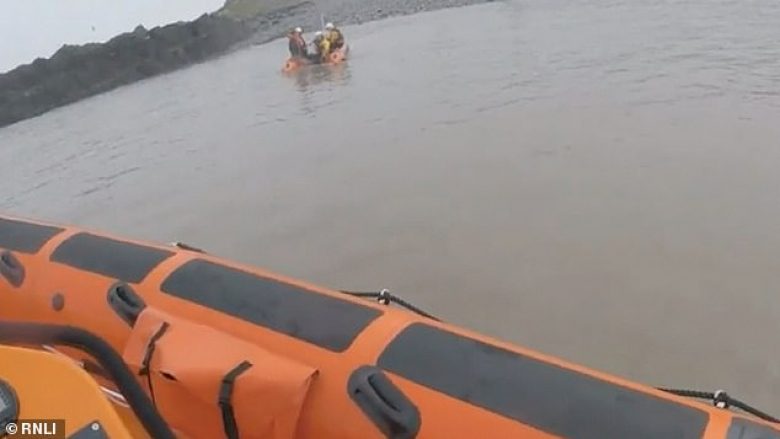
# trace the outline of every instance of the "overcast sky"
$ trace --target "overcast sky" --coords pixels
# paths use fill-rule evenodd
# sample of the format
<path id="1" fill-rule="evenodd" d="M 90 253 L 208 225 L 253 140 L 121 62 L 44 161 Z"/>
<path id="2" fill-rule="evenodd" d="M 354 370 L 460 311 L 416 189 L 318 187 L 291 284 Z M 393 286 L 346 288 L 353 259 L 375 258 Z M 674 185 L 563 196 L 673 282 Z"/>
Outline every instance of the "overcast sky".
<path id="1" fill-rule="evenodd" d="M 139 23 L 148 28 L 181 20 L 190 20 L 204 13 L 213 11 L 222 6 L 225 0 L 0 0 L 0 72 L 8 71 L 20 64 L 29 63 L 37 57 L 49 57 L 64 44 L 78 44 L 105 41 L 120 33 L 133 30 Z"/>

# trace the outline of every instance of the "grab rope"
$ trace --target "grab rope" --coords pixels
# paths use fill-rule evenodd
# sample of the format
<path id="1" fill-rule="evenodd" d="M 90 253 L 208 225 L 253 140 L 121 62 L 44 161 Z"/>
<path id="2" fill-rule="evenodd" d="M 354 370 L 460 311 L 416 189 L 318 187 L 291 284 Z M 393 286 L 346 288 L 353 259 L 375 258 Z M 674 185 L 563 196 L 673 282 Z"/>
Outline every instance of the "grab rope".
<path id="1" fill-rule="evenodd" d="M 343 291 L 342 292 L 356 297 L 375 298 L 380 303 L 388 306 L 391 302 L 399 305 L 424 317 L 431 319 L 435 321 L 439 321 L 441 320 L 407 302 L 399 297 L 392 294 L 387 289 L 383 289 L 378 292 L 365 292 Z"/>
<path id="2" fill-rule="evenodd" d="M 767 421 L 776 423 L 780 423 L 780 420 L 728 395 L 725 391 L 721 390 L 714 392 L 707 392 L 691 390 L 662 388 L 657 389 L 663 391 L 679 396 L 711 400 L 714 406 L 725 409 L 727 409 L 733 406 L 745 412 Z"/>
<path id="3" fill-rule="evenodd" d="M 780 419 L 774 417 L 739 400 L 732 397 L 722 390 L 718 390 L 714 392 L 708 392 L 691 390 L 657 387 L 658 390 L 673 394 L 678 396 L 710 400 L 717 408 L 727 409 L 734 407 L 763 420 L 775 423 L 780 423 Z M 378 292 L 370 292 L 340 291 L 343 293 L 357 297 L 370 298 L 374 298 L 380 303 L 387 305 L 391 303 L 395 303 L 424 317 L 437 321 L 441 320 L 407 302 L 399 297 L 392 294 L 386 288 Z"/>

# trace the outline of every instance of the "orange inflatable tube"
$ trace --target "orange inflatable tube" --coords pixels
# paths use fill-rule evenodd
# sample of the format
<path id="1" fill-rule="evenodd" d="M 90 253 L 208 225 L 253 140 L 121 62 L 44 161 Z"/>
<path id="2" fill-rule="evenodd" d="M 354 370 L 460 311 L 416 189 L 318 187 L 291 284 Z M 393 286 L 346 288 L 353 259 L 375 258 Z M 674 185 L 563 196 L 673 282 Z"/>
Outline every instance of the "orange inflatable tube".
<path id="1" fill-rule="evenodd" d="M 289 57 L 282 68 L 282 73 L 291 73 L 298 70 L 302 67 L 313 64 L 310 61 L 304 58 L 294 57 Z"/>
<path id="2" fill-rule="evenodd" d="M 328 57 L 328 64 L 338 64 L 345 61 L 349 52 L 349 45 L 344 45 L 344 46 L 331 52 Z"/>
<path id="3" fill-rule="evenodd" d="M 780 438 L 778 424 L 723 409 L 580 366 L 410 312 L 232 262 L 192 249 L 155 245 L 69 227 L 0 216 L 0 319 L 71 325 L 98 334 L 119 352 L 166 420 L 184 438 L 341 438 L 346 439 L 387 438 L 668 438 L 741 439 L 752 437 Z M 68 354 L 81 359 L 76 351 Z"/>
<path id="4" fill-rule="evenodd" d="M 291 57 L 285 62 L 282 68 L 282 73 L 291 73 L 305 66 L 314 65 L 312 62 L 305 58 Z M 327 62 L 322 63 L 319 65 L 335 65 L 346 61 L 349 51 L 349 47 L 345 45 L 329 54 Z"/>

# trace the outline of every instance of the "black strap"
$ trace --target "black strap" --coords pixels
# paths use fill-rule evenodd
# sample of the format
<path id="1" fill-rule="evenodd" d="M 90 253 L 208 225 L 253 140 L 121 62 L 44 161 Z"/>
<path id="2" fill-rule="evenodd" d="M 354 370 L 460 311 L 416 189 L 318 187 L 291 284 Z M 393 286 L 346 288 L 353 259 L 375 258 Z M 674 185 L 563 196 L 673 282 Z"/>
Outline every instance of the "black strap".
<path id="1" fill-rule="evenodd" d="M 170 326 L 168 322 L 164 322 L 157 331 L 150 338 L 147 344 L 143 359 L 142 358 L 141 367 L 139 371 L 139 375 L 143 376 L 149 373 L 149 365 L 153 354 L 156 347 L 156 343 L 164 334 Z"/>
<path id="2" fill-rule="evenodd" d="M 231 400 L 235 379 L 253 365 L 247 361 L 244 361 L 227 373 L 223 378 L 219 393 L 218 404 L 221 410 L 224 428 L 227 439 L 238 439 L 239 435 Z"/>
<path id="3" fill-rule="evenodd" d="M 156 406 L 156 402 L 152 385 L 150 370 L 150 364 L 152 356 L 156 348 L 156 343 L 165 333 L 170 326 L 168 322 L 164 322 L 160 327 L 150 338 L 147 344 L 143 359 L 142 358 L 141 366 L 139 370 L 139 376 L 146 375 L 150 396 L 154 405 Z"/>

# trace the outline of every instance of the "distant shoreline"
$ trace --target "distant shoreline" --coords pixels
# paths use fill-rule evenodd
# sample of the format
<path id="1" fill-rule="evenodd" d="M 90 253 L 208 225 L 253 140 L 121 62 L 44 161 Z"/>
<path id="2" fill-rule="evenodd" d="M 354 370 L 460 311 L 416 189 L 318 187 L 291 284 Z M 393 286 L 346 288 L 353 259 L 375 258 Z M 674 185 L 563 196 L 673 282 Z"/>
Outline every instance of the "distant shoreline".
<path id="1" fill-rule="evenodd" d="M 104 43 L 92 43 L 81 45 L 65 45 L 48 59 L 40 58 L 0 75 L 0 128 L 47 112 L 53 109 L 132 83 L 208 60 L 248 44 L 265 43 L 283 36 L 290 27 L 303 26 L 305 30 L 319 28 L 321 14 L 327 14 L 327 20 L 343 25 L 361 23 L 401 15 L 488 2 L 493 0 L 318 0 L 316 4 L 310 1 L 273 4 L 251 0 L 228 0 L 223 8 L 213 13 L 205 14 L 193 21 L 173 23 L 148 30 L 139 25 L 133 32 L 123 33 Z"/>

